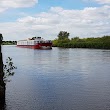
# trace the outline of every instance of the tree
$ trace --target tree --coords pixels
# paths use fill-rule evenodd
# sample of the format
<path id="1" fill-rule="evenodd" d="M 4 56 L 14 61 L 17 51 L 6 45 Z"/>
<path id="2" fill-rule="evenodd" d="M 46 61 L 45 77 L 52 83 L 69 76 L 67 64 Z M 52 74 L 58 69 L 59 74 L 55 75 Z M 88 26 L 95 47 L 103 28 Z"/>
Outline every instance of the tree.
<path id="1" fill-rule="evenodd" d="M 0 104 L 0 109 L 2 106 L 1 105 L 4 105 L 5 103 L 5 92 L 6 88 L 5 84 L 6 86 L 6 81 L 8 81 L 8 77 L 14 75 L 14 74 L 13 70 L 17 68 L 14 66 L 13 65 L 12 58 L 8 57 L 7 62 L 6 60 L 6 65 L 3 65 L 3 61 L 1 47 L 2 42 L 3 38 L 2 34 L 0 34 Z"/>
<path id="2" fill-rule="evenodd" d="M 58 40 L 61 40 L 68 39 L 69 35 L 69 33 L 65 31 L 60 31 L 58 35 Z"/>
<path id="3" fill-rule="evenodd" d="M 6 64 L 3 65 L 3 72 L 4 74 L 3 79 L 6 84 L 6 82 L 11 80 L 7 79 L 10 77 L 8 76 L 13 76 L 15 72 L 14 73 L 14 69 L 16 69 L 18 68 L 14 66 L 12 60 L 12 58 L 8 57 L 6 60 Z"/>
<path id="4" fill-rule="evenodd" d="M 3 80 L 3 75 L 4 77 L 3 70 L 3 62 L 2 57 L 1 46 L 3 38 L 2 34 L 0 34 L 0 102 L 1 104 L 1 99 L 4 99 L 5 95 L 5 84 Z"/>

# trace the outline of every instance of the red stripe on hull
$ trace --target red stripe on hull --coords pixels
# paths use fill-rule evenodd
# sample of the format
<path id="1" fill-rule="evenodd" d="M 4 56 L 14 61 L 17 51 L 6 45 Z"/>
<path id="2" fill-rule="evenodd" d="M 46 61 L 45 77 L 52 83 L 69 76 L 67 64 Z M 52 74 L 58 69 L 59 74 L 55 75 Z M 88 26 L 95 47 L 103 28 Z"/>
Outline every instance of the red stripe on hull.
<path id="1" fill-rule="evenodd" d="M 43 43 L 42 44 L 34 45 L 16 45 L 19 47 L 25 48 L 38 49 L 52 49 L 52 44 L 50 43 L 45 43 L 47 44 Z"/>

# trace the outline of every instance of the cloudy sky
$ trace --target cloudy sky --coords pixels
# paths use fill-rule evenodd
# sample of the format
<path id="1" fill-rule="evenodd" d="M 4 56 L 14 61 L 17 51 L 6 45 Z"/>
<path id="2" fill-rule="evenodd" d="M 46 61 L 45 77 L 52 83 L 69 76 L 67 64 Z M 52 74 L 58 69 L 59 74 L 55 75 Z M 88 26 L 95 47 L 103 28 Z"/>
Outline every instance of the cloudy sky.
<path id="1" fill-rule="evenodd" d="M 70 33 L 70 38 L 77 36 L 81 38 L 86 37 L 100 37 L 104 35 L 110 35 L 110 0 L 0 0 L 0 33 L 2 33 L 4 38 L 4 40 L 19 40 L 24 39 L 35 36 L 40 36 L 46 39 L 51 39 L 51 40 L 55 39 L 60 31 L 66 31 Z"/>

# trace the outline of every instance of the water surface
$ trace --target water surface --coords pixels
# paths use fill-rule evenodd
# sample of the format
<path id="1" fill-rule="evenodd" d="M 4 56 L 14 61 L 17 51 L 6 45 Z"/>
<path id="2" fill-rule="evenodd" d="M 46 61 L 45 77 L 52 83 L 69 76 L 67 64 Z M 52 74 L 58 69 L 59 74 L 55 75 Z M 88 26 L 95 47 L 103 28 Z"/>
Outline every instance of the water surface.
<path id="1" fill-rule="evenodd" d="M 8 56 L 13 58 L 13 61 L 15 65 L 18 69 L 15 71 L 15 75 L 11 78 L 11 82 L 7 83 L 6 96 L 6 105 L 5 109 L 8 110 L 110 110 L 110 50 L 87 49 L 72 49 L 54 48 L 51 50 L 36 50 L 24 48 L 19 48 L 15 46 L 3 46 L 2 49 L 4 62 L 6 61 L 5 60 Z"/>

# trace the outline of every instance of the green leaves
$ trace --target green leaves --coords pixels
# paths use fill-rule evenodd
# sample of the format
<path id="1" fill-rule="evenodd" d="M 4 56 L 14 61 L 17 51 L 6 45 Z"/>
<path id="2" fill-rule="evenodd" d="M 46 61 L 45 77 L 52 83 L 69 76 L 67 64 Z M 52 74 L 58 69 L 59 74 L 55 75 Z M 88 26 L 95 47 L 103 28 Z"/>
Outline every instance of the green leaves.
<path id="1" fill-rule="evenodd" d="M 104 49 L 110 49 L 110 36 L 106 36 L 94 38 L 95 37 L 89 38 L 80 38 L 76 36 L 76 37 L 70 39 L 65 35 L 68 35 L 67 32 L 63 31 L 59 31 L 61 32 L 58 34 L 58 39 L 53 40 L 53 46 L 57 47 L 72 48 L 89 48 Z"/>
<path id="2" fill-rule="evenodd" d="M 4 82 L 9 82 L 11 80 L 7 79 L 10 77 L 8 76 L 13 76 L 15 74 L 14 69 L 16 69 L 18 68 L 14 66 L 13 63 L 12 58 L 8 57 L 6 60 L 6 64 L 3 65 L 3 69 L 4 75 L 3 80 L 4 78 Z"/>
<path id="3" fill-rule="evenodd" d="M 58 39 L 61 40 L 68 39 L 69 35 L 69 33 L 65 31 L 60 31 L 58 35 Z"/>
<path id="4" fill-rule="evenodd" d="M 69 33 L 65 31 L 60 31 L 57 37 L 59 38 L 54 40 L 53 41 L 53 46 L 64 47 L 65 47 L 66 44 L 70 42 L 69 35 Z"/>

